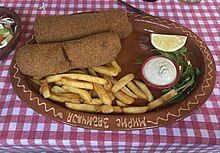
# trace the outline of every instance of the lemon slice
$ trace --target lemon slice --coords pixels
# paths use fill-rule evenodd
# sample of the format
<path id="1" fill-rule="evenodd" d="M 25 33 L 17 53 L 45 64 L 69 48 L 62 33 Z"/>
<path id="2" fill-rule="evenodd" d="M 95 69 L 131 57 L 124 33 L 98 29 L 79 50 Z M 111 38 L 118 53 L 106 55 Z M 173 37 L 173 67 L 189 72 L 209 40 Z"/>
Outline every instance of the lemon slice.
<path id="1" fill-rule="evenodd" d="M 151 34 L 151 42 L 154 47 L 159 50 L 166 52 L 174 52 L 178 50 L 184 46 L 186 42 L 187 38 L 187 36 L 175 35 L 156 34 Z"/>

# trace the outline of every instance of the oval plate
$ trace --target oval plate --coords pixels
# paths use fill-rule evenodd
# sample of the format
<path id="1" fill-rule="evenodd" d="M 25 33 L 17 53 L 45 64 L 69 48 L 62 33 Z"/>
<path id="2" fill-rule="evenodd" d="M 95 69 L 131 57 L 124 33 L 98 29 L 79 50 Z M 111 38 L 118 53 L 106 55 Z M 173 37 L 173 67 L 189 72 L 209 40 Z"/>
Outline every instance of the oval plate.
<path id="1" fill-rule="evenodd" d="M 215 83 L 216 73 L 214 61 L 210 51 L 204 42 L 195 34 L 188 29 L 176 23 L 162 18 L 149 15 L 146 16 L 129 14 L 129 18 L 133 27 L 133 33 L 122 41 L 122 49 L 116 60 L 122 68 L 122 71 L 118 77 L 120 77 L 128 73 L 134 73 L 136 79 L 140 79 L 140 64 L 134 64 L 135 60 L 141 57 L 148 57 L 153 55 L 149 50 L 152 47 L 149 41 L 149 35 L 153 32 L 158 33 L 187 35 L 188 39 L 186 45 L 188 52 L 189 58 L 192 64 L 202 70 L 202 73 L 197 80 L 197 83 L 194 89 L 184 100 L 158 111 L 152 111 L 144 114 L 130 115 L 107 115 L 86 113 L 77 111 L 71 110 L 62 105 L 43 98 L 38 92 L 38 88 L 29 78 L 20 72 L 16 64 L 15 57 L 12 61 L 10 72 L 12 84 L 15 91 L 22 101 L 26 102 L 26 104 L 34 110 L 43 115 L 64 123 L 87 128 L 107 130 L 121 130 L 142 129 L 168 125 L 190 115 L 193 112 L 199 108 L 209 97 L 214 87 Z M 31 39 L 27 40 L 26 43 L 34 40 L 33 34 Z"/>

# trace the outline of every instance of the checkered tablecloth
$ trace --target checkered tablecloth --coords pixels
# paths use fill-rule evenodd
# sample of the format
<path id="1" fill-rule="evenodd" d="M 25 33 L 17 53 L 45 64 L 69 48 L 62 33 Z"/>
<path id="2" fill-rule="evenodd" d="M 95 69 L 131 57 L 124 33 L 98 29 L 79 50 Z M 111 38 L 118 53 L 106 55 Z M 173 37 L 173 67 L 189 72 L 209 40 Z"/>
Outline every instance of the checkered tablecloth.
<path id="1" fill-rule="evenodd" d="M 85 152 L 108 152 L 130 151 L 137 152 L 148 151 L 157 152 L 161 151 L 176 152 L 218 152 L 220 144 L 220 75 L 220 0 L 215 0 L 211 1 L 205 0 L 198 4 L 194 5 L 190 5 L 174 0 L 160 0 L 154 3 L 149 3 L 139 0 L 128 0 L 127 2 L 140 9 L 153 15 L 162 17 L 179 23 L 189 28 L 204 40 L 211 51 L 216 63 L 217 71 L 217 83 L 211 96 L 202 107 L 190 116 L 170 126 L 144 130 L 128 131 L 103 131 L 73 127 L 54 121 L 39 114 L 30 108 L 17 97 L 10 82 L 9 69 L 15 50 L 10 55 L 0 62 L 0 152 L 11 151 L 18 152 L 31 151 L 35 152 L 44 151 L 60 151 L 64 152 L 68 151 Z M 23 27 L 21 38 L 18 47 L 30 33 L 33 28 L 33 22 L 36 16 L 43 16 L 47 14 L 68 14 L 76 12 L 102 10 L 106 10 L 114 8 L 121 8 L 126 10 L 126 8 L 112 1 L 103 0 L 99 1 L 87 0 L 68 1 L 60 0 L 32 0 L 0 0 L 0 6 L 8 7 L 16 11 L 20 15 Z M 42 1 L 45 5 L 42 8 Z"/>

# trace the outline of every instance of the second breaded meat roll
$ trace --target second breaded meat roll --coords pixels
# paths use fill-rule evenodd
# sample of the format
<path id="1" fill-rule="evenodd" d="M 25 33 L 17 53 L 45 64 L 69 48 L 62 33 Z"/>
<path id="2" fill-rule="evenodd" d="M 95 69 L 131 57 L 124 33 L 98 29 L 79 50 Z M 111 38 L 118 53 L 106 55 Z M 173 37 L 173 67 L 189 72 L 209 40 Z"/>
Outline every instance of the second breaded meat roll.
<path id="1" fill-rule="evenodd" d="M 130 34 L 132 33 L 132 28 L 131 24 L 128 19 L 127 15 L 124 11 L 120 10 L 110 10 L 112 11 L 107 11 L 88 13 L 82 13 L 71 15 L 59 15 L 55 16 L 37 17 L 34 23 L 34 30 L 35 36 L 37 43 L 60 42 L 76 39 L 82 38 L 91 35 L 96 34 L 102 32 L 107 32 L 112 31 L 118 34 L 118 35 L 121 39 L 126 37 Z"/>
<path id="2" fill-rule="evenodd" d="M 76 40 L 71 41 L 67 41 L 63 43 L 34 44 L 29 44 L 24 46 L 19 49 L 16 55 L 16 61 L 19 68 L 22 73 L 30 76 L 34 76 L 43 77 L 49 75 L 67 72 L 68 71 L 74 68 L 86 68 L 94 66 L 97 66 L 105 64 L 114 60 L 118 54 L 121 48 L 120 40 L 117 34 L 113 33 L 101 33 L 94 35 L 90 36 Z"/>
<path id="3" fill-rule="evenodd" d="M 110 32 L 106 33 L 102 33 L 86 37 L 78 40 L 68 41 L 68 43 L 65 43 L 63 47 L 67 56 L 71 62 L 72 69 L 73 68 L 85 68 L 102 65 L 112 61 L 115 59 L 121 49 L 121 45 L 120 40 L 117 34 Z"/>

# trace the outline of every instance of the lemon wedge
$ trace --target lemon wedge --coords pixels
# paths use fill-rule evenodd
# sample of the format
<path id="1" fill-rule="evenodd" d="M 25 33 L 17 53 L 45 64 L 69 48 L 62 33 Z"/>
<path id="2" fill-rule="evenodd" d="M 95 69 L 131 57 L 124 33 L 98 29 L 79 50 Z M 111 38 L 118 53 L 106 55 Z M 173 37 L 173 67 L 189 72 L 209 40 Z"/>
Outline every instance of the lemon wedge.
<path id="1" fill-rule="evenodd" d="M 177 35 L 173 35 L 157 34 L 151 34 L 151 42 L 154 47 L 159 50 L 166 52 L 174 52 L 178 50 L 184 46 L 186 42 L 187 38 L 187 36 Z"/>

